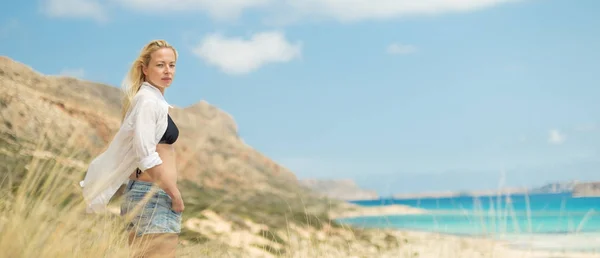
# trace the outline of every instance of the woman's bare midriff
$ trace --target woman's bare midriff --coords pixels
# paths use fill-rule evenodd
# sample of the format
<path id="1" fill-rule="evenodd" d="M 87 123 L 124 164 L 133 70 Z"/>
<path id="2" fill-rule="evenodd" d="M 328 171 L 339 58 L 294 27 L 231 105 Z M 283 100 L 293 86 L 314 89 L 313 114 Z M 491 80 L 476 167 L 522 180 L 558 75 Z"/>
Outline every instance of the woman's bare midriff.
<path id="1" fill-rule="evenodd" d="M 177 171 L 175 158 L 175 153 L 173 145 L 167 144 L 158 144 L 156 150 L 160 157 L 162 161 L 162 165 L 167 176 L 166 180 L 170 180 L 177 181 Z M 137 179 L 135 170 L 129 177 L 131 180 L 135 180 L 149 182 L 155 181 L 146 173 L 141 173 Z"/>

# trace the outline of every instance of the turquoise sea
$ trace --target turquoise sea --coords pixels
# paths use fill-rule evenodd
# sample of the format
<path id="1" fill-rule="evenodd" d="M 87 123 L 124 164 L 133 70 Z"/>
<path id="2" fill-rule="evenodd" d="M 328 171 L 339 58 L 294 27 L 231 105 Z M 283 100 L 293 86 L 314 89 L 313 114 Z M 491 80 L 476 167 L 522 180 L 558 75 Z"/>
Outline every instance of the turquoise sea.
<path id="1" fill-rule="evenodd" d="M 401 215 L 364 217 L 341 219 L 340 222 L 357 226 L 376 228 L 381 227 L 434 232 L 459 235 L 489 237 L 507 241 L 515 247 L 588 251 L 600 252 L 600 197 L 574 198 L 569 192 L 559 194 L 541 194 L 477 197 L 462 197 L 411 199 L 386 199 L 363 201 L 353 201 L 352 203 L 365 206 L 375 206 L 397 204 L 406 205 L 427 210 L 427 214 L 417 215 Z"/>

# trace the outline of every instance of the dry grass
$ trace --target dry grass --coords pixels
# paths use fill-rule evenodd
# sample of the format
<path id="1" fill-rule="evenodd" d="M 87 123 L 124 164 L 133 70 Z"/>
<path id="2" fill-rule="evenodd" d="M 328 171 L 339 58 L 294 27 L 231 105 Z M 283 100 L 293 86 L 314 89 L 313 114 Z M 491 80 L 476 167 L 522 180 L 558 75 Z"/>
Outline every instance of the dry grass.
<path id="1" fill-rule="evenodd" d="M 99 215 L 85 213 L 78 182 L 82 175 L 82 169 L 68 162 L 60 162 L 55 159 L 33 154 L 27 159 L 19 159 L 23 164 L 11 166 L 22 170 L 4 174 L 3 187 L 0 191 L 0 257 L 28 258 L 33 257 L 127 257 L 129 252 L 127 244 L 127 235 L 123 228 L 127 219 L 110 213 Z M 325 225 L 334 227 L 338 232 L 320 238 L 311 232 L 307 238 L 299 237 L 294 241 L 292 236 L 298 236 L 297 222 L 305 219 L 307 224 L 315 224 L 308 213 L 298 215 L 296 210 L 292 213 L 280 213 L 273 211 L 268 215 L 286 222 L 279 229 L 286 232 L 289 238 L 284 240 L 271 235 L 272 232 L 263 232 L 265 238 L 274 243 L 282 244 L 283 249 L 276 249 L 269 245 L 258 245 L 253 248 L 243 250 L 230 247 L 226 243 L 227 239 L 219 241 L 207 239 L 181 246 L 178 257 L 248 257 L 248 255 L 290 257 L 466 257 L 542 257 L 533 252 L 517 252 L 506 249 L 500 243 L 483 239 L 473 239 L 426 233 L 389 231 L 376 229 L 364 231 L 341 225 L 333 225 L 328 222 L 319 222 L 316 229 Z M 67 142 L 57 156 L 82 160 L 74 142 Z M 205 203 L 196 207 L 190 201 L 188 217 L 196 217 L 203 209 L 215 207 Z M 506 224 L 507 211 L 491 210 L 502 215 L 499 223 Z M 47 150 L 48 143 L 40 142 L 37 147 L 40 151 Z M 290 218 L 288 214 L 294 214 L 300 218 Z M 562 253 L 563 257 L 589 257 L 587 256 L 567 256 Z M 21 176 L 19 180 L 14 179 L 15 174 Z M 10 158 L 4 154 L 3 159 Z M 112 202 L 119 202 L 118 198 Z"/>
<path id="2" fill-rule="evenodd" d="M 0 193 L 0 256 L 5 257 L 123 257 L 127 251 L 126 246 L 127 240 L 121 229 L 123 222 L 119 219 L 109 214 L 99 216 L 85 214 L 76 178 L 79 174 L 75 172 L 77 168 L 54 160 L 33 155 L 18 161 L 27 161 L 27 165 L 14 167 L 21 167 L 26 171 L 9 171 L 5 175 L 3 187 Z M 38 145 L 38 150 L 44 150 L 44 142 Z"/>

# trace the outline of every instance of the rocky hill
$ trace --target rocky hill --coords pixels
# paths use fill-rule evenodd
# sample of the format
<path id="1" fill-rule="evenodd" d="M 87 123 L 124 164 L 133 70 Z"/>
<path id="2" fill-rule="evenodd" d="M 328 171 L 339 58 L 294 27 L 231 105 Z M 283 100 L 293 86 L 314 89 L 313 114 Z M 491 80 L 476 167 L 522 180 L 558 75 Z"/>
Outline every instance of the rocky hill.
<path id="1" fill-rule="evenodd" d="M 300 180 L 301 184 L 324 196 L 335 199 L 342 200 L 370 200 L 379 198 L 377 193 L 374 191 L 362 189 L 352 180 L 348 179 L 344 180 L 326 179 L 303 179 L 305 180 Z"/>
<path id="2" fill-rule="evenodd" d="M 567 193 L 572 192 L 575 187 L 575 186 L 579 184 L 579 182 L 575 180 L 572 181 L 558 182 L 549 183 L 542 186 L 533 188 L 528 192 L 533 193 Z"/>
<path id="3" fill-rule="evenodd" d="M 249 256 L 271 257 L 273 253 L 284 253 L 296 243 L 305 243 L 320 239 L 320 247 L 339 251 L 338 245 L 347 246 L 349 241 L 360 250 L 383 250 L 385 245 L 395 246 L 394 241 L 388 239 L 381 245 L 372 241 L 370 237 L 357 237 L 360 231 L 343 228 L 331 220 L 330 214 L 339 214 L 345 210 L 357 208 L 338 201 L 320 197 L 300 184 L 293 173 L 244 143 L 237 133 L 237 125 L 230 115 L 203 100 L 192 106 L 172 109 L 171 114 L 180 129 L 180 138 L 175 147 L 178 158 L 179 182 L 185 203 L 183 239 L 184 243 L 215 241 Z M 91 159 L 105 148 L 119 127 L 121 90 L 111 86 L 65 77 L 43 75 L 24 65 L 6 57 L 0 57 L 0 168 L 6 177 L 1 180 L 1 189 L 16 189 L 30 169 L 32 160 L 41 160 L 50 164 L 60 164 L 63 168 L 59 173 L 74 185 L 82 179 L 87 165 Z M 117 204 L 118 194 L 111 204 L 111 209 L 118 214 Z M 81 198 L 75 191 L 72 198 Z"/>
<path id="4" fill-rule="evenodd" d="M 575 197 L 600 197 L 600 182 L 584 182 L 576 184 L 573 188 L 572 195 Z"/>

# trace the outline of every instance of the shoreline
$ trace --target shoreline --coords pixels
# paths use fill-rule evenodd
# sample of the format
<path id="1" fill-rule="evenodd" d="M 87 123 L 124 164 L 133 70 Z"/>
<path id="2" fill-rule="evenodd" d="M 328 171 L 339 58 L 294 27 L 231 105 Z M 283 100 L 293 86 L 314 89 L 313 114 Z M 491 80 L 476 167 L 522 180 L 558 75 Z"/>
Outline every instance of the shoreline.
<path id="1" fill-rule="evenodd" d="M 364 227 L 358 226 L 358 228 L 370 230 L 378 230 L 400 234 L 406 234 L 431 242 L 432 246 L 440 242 L 459 242 L 472 248 L 484 245 L 494 249 L 497 257 L 548 257 L 554 255 L 565 257 L 583 258 L 600 257 L 600 232 L 558 233 L 505 233 L 501 232 L 481 235 L 444 233 L 431 230 L 420 230 L 389 227 Z M 350 204 L 347 211 L 330 214 L 331 220 L 339 220 L 366 217 L 377 217 L 410 215 L 463 214 L 459 211 L 434 211 L 396 204 L 392 205 L 372 206 L 373 207 Z M 352 223 L 340 222 L 350 226 L 357 226 Z M 595 245 L 599 247 L 594 250 Z"/>
<path id="2" fill-rule="evenodd" d="M 489 210 L 475 209 L 477 210 L 469 209 L 460 210 L 452 209 L 441 209 L 431 210 L 422 208 L 418 208 L 402 204 L 394 204 L 371 206 L 365 206 L 357 204 L 347 203 L 344 211 L 330 212 L 329 215 L 332 220 L 356 218 L 369 217 L 400 216 L 411 215 L 459 215 L 482 216 L 480 215 L 490 216 Z M 549 210 L 547 211 L 536 211 L 536 215 L 577 215 L 600 214 L 600 211 L 573 211 Z M 528 215 L 528 211 L 513 210 L 512 209 L 507 217 L 518 215 Z"/>
<path id="3" fill-rule="evenodd" d="M 347 204 L 346 210 L 337 212 L 330 212 L 329 217 L 333 220 L 376 216 L 394 216 L 411 215 L 430 214 L 431 212 L 425 209 L 411 207 L 406 205 L 392 204 L 394 205 L 368 206 L 364 206 L 353 204 Z"/>

